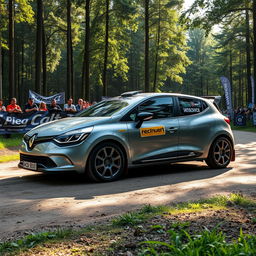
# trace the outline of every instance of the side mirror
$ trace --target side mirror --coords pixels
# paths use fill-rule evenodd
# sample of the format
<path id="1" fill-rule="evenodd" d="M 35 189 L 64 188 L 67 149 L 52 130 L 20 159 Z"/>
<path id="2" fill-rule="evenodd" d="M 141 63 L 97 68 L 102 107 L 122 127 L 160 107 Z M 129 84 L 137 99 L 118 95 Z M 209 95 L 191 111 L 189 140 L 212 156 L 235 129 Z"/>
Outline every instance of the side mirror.
<path id="1" fill-rule="evenodd" d="M 143 122 L 146 121 L 151 120 L 153 117 L 153 113 L 147 112 L 141 112 L 139 113 L 138 113 L 137 117 L 138 123 L 136 124 L 136 128 L 140 128 Z"/>

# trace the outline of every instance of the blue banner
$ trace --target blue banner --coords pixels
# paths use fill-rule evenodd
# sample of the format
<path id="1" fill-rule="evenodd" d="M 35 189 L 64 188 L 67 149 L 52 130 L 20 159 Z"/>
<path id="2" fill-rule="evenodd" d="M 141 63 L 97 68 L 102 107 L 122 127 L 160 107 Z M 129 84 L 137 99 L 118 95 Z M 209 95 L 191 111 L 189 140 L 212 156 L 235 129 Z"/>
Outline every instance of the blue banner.
<path id="1" fill-rule="evenodd" d="M 253 125 L 256 126 L 256 112 L 253 112 Z"/>
<path id="2" fill-rule="evenodd" d="M 228 113 L 231 118 L 232 120 L 233 118 L 233 113 L 232 100 L 232 96 L 231 85 L 229 79 L 226 77 L 221 77 L 220 79 L 222 83 L 224 89 L 226 102 L 227 108 Z"/>
<path id="3" fill-rule="evenodd" d="M 237 126 L 246 126 L 246 116 L 243 114 L 236 114 L 234 120 L 234 125 Z"/>
<path id="4" fill-rule="evenodd" d="M 12 114 L 5 112 L 0 112 L 0 134 L 15 134 L 19 133 L 23 134 L 27 132 L 33 128 L 41 124 L 67 117 L 67 114 L 64 112 L 58 112 L 54 111 L 50 112 L 38 111 L 39 112 L 29 113 L 12 113 Z"/>
<path id="5" fill-rule="evenodd" d="M 45 102 L 47 104 L 51 104 L 52 100 L 55 99 L 58 105 L 59 104 L 64 104 L 65 102 L 65 92 L 63 92 L 47 97 L 40 95 L 30 90 L 29 91 L 29 98 L 33 98 L 35 103 Z"/>

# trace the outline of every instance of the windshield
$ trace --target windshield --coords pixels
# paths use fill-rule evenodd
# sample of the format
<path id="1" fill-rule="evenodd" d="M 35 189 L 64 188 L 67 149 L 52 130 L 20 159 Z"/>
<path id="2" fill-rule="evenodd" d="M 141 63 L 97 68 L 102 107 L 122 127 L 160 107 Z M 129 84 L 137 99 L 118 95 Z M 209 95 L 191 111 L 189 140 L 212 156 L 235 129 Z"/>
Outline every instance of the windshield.
<path id="1" fill-rule="evenodd" d="M 92 106 L 78 114 L 75 116 L 82 117 L 109 117 L 116 113 L 122 109 L 129 105 L 128 102 L 119 100 L 110 100 L 108 101 L 103 101 L 97 104 Z"/>

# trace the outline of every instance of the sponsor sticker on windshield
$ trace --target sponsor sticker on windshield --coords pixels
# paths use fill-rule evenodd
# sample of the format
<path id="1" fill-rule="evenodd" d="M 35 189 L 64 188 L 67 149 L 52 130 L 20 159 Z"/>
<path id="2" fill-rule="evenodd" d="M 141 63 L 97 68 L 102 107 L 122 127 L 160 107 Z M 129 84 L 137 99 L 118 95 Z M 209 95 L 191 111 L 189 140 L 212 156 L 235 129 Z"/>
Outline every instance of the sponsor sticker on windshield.
<path id="1" fill-rule="evenodd" d="M 165 129 L 165 127 L 163 126 L 159 126 L 157 127 L 141 128 L 140 129 L 140 133 L 141 137 L 157 136 L 164 135 L 166 134 Z"/>

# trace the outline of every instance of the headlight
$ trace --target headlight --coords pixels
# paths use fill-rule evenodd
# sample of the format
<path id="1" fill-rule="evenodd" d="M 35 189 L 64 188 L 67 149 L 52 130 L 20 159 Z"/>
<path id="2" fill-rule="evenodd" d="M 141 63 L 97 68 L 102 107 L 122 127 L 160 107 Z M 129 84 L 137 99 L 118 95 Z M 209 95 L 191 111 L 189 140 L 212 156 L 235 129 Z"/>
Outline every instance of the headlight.
<path id="1" fill-rule="evenodd" d="M 88 128 L 84 128 L 67 132 L 67 133 L 62 134 L 54 138 L 54 141 L 58 144 L 64 145 L 68 145 L 77 144 L 85 140 L 89 135 L 92 132 L 93 128 L 94 127 L 86 127 Z"/>

